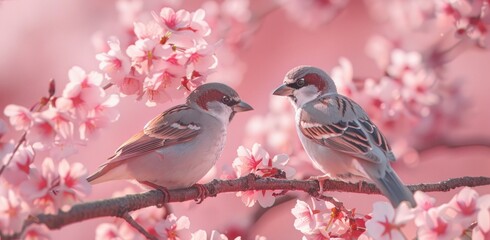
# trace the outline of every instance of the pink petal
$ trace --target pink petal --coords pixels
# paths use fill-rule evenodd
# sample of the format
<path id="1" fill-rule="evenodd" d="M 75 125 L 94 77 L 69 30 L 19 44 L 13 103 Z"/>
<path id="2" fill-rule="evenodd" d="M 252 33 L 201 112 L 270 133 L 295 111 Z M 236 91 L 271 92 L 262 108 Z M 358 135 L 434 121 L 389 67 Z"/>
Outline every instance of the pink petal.
<path id="1" fill-rule="evenodd" d="M 87 77 L 85 72 L 81 67 L 75 66 L 69 70 L 68 75 L 71 82 L 78 83 L 82 83 L 86 78 Z"/>

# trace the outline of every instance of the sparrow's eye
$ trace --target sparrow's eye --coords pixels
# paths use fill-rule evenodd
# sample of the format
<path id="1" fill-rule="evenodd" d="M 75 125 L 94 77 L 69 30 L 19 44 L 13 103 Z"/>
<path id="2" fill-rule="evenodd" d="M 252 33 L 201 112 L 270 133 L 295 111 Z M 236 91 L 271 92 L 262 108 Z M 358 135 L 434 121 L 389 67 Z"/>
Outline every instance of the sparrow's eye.
<path id="1" fill-rule="evenodd" d="M 222 101 L 223 103 L 228 105 L 230 103 L 231 99 L 230 97 L 225 95 L 225 96 L 222 97 Z"/>
<path id="2" fill-rule="evenodd" d="M 305 84 L 305 79 L 303 78 L 301 78 L 297 80 L 296 83 L 298 87 L 303 87 Z"/>

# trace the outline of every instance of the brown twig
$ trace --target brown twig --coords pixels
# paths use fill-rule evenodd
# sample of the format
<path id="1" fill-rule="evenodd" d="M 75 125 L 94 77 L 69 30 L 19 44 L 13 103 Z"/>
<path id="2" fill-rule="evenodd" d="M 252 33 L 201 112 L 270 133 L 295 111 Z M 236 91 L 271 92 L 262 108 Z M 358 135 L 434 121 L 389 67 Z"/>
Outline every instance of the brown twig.
<path id="1" fill-rule="evenodd" d="M 57 229 L 70 224 L 90 219 L 109 216 L 122 217 L 121 213 L 129 212 L 143 208 L 160 204 L 163 197 L 161 191 L 153 190 L 148 192 L 92 202 L 82 203 L 74 205 L 69 211 L 60 211 L 56 214 L 40 214 L 34 217 L 35 221 L 26 221 L 25 228 L 31 224 L 36 223 L 45 225 L 50 229 Z M 261 178 L 249 173 L 249 175 L 236 179 L 230 180 L 214 180 L 202 186 L 211 194 L 208 195 L 214 197 L 218 194 L 232 192 L 255 190 L 275 190 L 302 191 L 314 196 L 318 196 L 319 186 L 317 180 L 291 180 L 271 178 Z M 451 179 L 437 183 L 410 185 L 409 188 L 413 191 L 435 192 L 433 191 L 443 192 L 463 186 L 474 187 L 479 186 L 490 185 L 490 177 L 462 177 Z M 333 191 L 358 193 L 369 194 L 381 194 L 374 184 L 366 183 L 350 183 L 334 180 L 326 180 L 323 182 L 324 188 L 324 192 Z M 193 187 L 183 189 L 169 190 L 169 195 L 168 202 L 182 202 L 196 199 L 199 195 L 198 189 Z M 1 239 L 14 239 L 19 237 L 21 233 L 10 235 L 0 234 Z"/>
<path id="2" fill-rule="evenodd" d="M 35 103 L 30 109 L 30 112 L 37 112 L 41 111 L 44 107 L 52 101 L 54 96 L 56 92 L 56 86 L 54 78 L 49 80 L 48 89 L 48 97 L 42 97 L 40 101 Z M 18 142 L 17 143 L 10 156 L 6 163 L 4 163 L 0 169 L 0 174 L 1 176 L 4 171 L 8 166 L 18 150 L 19 150 L 20 146 L 26 142 L 27 138 L 26 139 L 28 132 L 26 129 L 22 135 Z"/>
<path id="3" fill-rule="evenodd" d="M 134 228 L 137 230 L 148 239 L 153 240 L 157 240 L 157 238 L 148 232 L 139 224 L 134 220 L 128 212 L 125 212 L 122 216 L 123 219 Z"/>
<path id="4" fill-rule="evenodd" d="M 113 83 L 107 83 L 107 84 L 103 86 L 103 90 L 106 90 L 113 86 Z"/>
<path id="5" fill-rule="evenodd" d="M 4 171 L 9 165 L 13 158 L 15 154 L 18 150 L 20 147 L 26 140 L 27 131 L 25 131 L 19 140 L 12 152 L 7 161 L 1 166 L 0 170 L 0 174 L 1 176 Z"/>

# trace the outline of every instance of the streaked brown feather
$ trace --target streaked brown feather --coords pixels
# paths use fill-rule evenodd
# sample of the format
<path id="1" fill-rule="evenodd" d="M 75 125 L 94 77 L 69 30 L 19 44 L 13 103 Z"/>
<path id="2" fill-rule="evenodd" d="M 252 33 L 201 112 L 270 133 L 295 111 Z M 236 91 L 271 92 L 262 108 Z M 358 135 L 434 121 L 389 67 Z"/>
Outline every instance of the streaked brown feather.
<path id="1" fill-rule="evenodd" d="M 117 149 L 115 155 L 110 158 L 110 161 L 114 159 L 121 160 L 139 156 L 151 151 L 167 146 L 192 140 L 201 131 L 200 126 L 194 123 L 183 123 L 179 113 L 192 109 L 186 105 L 178 105 L 164 112 L 147 123 L 144 129 L 130 138 Z M 176 128 L 171 124 L 176 124 L 183 128 Z M 192 128 L 187 127 L 192 124 Z"/>
<path id="2" fill-rule="evenodd" d="M 343 117 L 335 122 L 322 121 L 321 125 L 315 125 L 310 116 L 301 114 L 301 132 L 308 138 L 330 148 L 345 152 L 354 156 L 368 156 L 374 147 L 378 147 L 385 152 L 389 160 L 395 160 L 389 145 L 385 138 L 379 130 L 368 118 L 360 106 L 350 101 L 346 97 L 339 95 L 329 95 L 319 99 L 323 106 L 313 105 L 316 110 L 327 111 L 327 114 L 336 114 Z M 368 158 L 373 161 L 378 161 L 378 159 L 374 159 Z"/>

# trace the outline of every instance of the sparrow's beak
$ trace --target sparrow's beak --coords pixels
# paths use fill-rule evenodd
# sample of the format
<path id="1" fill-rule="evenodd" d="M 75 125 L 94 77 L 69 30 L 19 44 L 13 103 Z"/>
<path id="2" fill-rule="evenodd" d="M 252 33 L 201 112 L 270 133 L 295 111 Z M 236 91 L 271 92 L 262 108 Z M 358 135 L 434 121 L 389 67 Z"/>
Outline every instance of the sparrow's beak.
<path id="1" fill-rule="evenodd" d="M 250 105 L 243 101 L 240 101 L 240 102 L 233 106 L 233 111 L 236 112 L 241 112 L 253 110 L 253 109 Z"/>
<path id="2" fill-rule="evenodd" d="M 280 86 L 273 92 L 273 95 L 284 96 L 288 96 L 293 95 L 293 93 L 294 89 L 290 87 L 285 84 L 284 84 Z"/>

